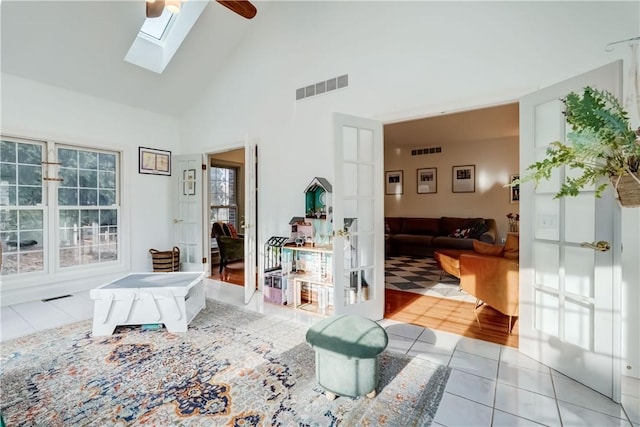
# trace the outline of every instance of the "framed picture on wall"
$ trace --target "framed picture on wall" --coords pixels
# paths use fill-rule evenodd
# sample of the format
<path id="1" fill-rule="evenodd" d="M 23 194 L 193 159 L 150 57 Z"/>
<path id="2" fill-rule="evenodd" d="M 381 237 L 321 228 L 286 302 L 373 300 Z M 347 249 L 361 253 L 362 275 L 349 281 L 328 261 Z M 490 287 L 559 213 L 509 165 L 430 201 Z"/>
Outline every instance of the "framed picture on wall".
<path id="1" fill-rule="evenodd" d="M 452 192 L 456 193 L 475 192 L 475 165 L 463 165 L 461 166 L 453 166 L 452 179 L 453 184 L 452 187 Z"/>
<path id="2" fill-rule="evenodd" d="M 389 171 L 385 173 L 385 187 L 387 195 L 396 195 L 403 194 L 403 171 Z"/>
<path id="3" fill-rule="evenodd" d="M 510 203 L 519 203 L 519 185 L 516 185 L 512 187 L 509 187 L 510 191 Z M 511 175 L 510 178 L 510 183 L 515 182 L 513 181 L 519 180 L 519 175 Z"/>
<path id="4" fill-rule="evenodd" d="M 169 151 L 143 147 L 139 147 L 139 173 L 144 174 L 166 175 L 171 176 L 171 152 Z"/>
<path id="5" fill-rule="evenodd" d="M 422 194 L 437 193 L 437 168 L 425 168 L 421 169 L 417 169 L 417 193 Z"/>

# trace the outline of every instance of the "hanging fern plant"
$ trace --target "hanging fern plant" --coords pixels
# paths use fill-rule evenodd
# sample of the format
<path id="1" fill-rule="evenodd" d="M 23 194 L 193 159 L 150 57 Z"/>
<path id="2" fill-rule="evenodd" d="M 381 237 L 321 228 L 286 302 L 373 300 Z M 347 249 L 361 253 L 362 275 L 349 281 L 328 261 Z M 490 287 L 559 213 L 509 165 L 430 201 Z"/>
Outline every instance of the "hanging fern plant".
<path id="1" fill-rule="evenodd" d="M 582 93 L 570 92 L 564 100 L 566 121 L 573 129 L 568 135 L 566 144 L 559 141 L 552 142 L 546 150 L 547 158 L 530 165 L 526 170 L 531 172 L 509 186 L 517 185 L 522 182 L 548 180 L 553 170 L 563 166 L 578 170 L 578 176 L 567 176 L 555 197 L 575 196 L 587 186 L 596 186 L 595 195 L 599 198 L 610 182 L 618 192 L 620 203 L 624 206 L 640 206 L 640 130 L 632 131 L 628 116 L 614 95 L 609 92 L 585 87 Z M 632 197 L 628 202 L 622 199 L 623 194 Z M 608 182 L 602 183 L 604 177 Z"/>

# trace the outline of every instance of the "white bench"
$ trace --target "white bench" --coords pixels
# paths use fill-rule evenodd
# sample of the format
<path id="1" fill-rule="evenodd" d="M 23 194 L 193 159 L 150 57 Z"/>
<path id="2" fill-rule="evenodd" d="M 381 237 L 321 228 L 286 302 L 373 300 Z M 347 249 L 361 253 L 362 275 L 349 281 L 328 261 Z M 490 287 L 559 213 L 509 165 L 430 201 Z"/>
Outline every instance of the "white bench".
<path id="1" fill-rule="evenodd" d="M 118 325 L 164 324 L 169 332 L 186 332 L 188 325 L 205 305 L 204 287 L 203 282 L 204 272 L 165 272 L 163 273 L 132 273 L 108 283 L 90 291 L 91 299 L 95 301 L 94 307 L 93 330 L 93 336 L 111 335 Z"/>

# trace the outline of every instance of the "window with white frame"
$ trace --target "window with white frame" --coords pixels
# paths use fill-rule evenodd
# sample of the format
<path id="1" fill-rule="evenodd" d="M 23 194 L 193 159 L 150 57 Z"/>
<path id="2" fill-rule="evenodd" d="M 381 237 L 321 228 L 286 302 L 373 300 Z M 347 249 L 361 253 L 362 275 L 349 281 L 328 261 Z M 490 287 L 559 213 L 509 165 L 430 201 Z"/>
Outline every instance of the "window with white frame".
<path id="1" fill-rule="evenodd" d="M 51 272 L 71 269 L 86 265 L 118 261 L 118 226 L 120 214 L 119 191 L 119 152 L 76 147 L 48 142 L 20 140 L 3 137 L 0 143 L 0 242 L 2 246 L 2 275 L 7 276 L 35 272 Z"/>
<path id="2" fill-rule="evenodd" d="M 237 217 L 238 208 L 237 193 L 237 177 L 239 168 L 235 167 L 221 166 L 212 166 L 210 169 L 210 222 L 220 221 L 232 223 L 236 229 L 238 228 Z"/>

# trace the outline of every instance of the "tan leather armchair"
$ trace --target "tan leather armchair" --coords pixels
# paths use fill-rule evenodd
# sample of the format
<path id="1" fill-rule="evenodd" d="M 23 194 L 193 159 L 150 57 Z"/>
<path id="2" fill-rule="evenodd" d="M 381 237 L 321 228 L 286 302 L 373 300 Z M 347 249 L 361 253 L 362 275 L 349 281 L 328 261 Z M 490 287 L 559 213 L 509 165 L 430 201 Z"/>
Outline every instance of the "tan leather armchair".
<path id="1" fill-rule="evenodd" d="M 502 256 L 495 256 L 472 253 L 460 254 L 460 285 L 463 290 L 476 298 L 476 304 L 474 311 L 478 324 L 480 324 L 476 310 L 484 303 L 492 307 L 503 314 L 509 316 L 509 334 L 512 329 L 512 317 L 518 316 L 519 302 L 519 268 L 517 259 L 509 259 Z"/>

